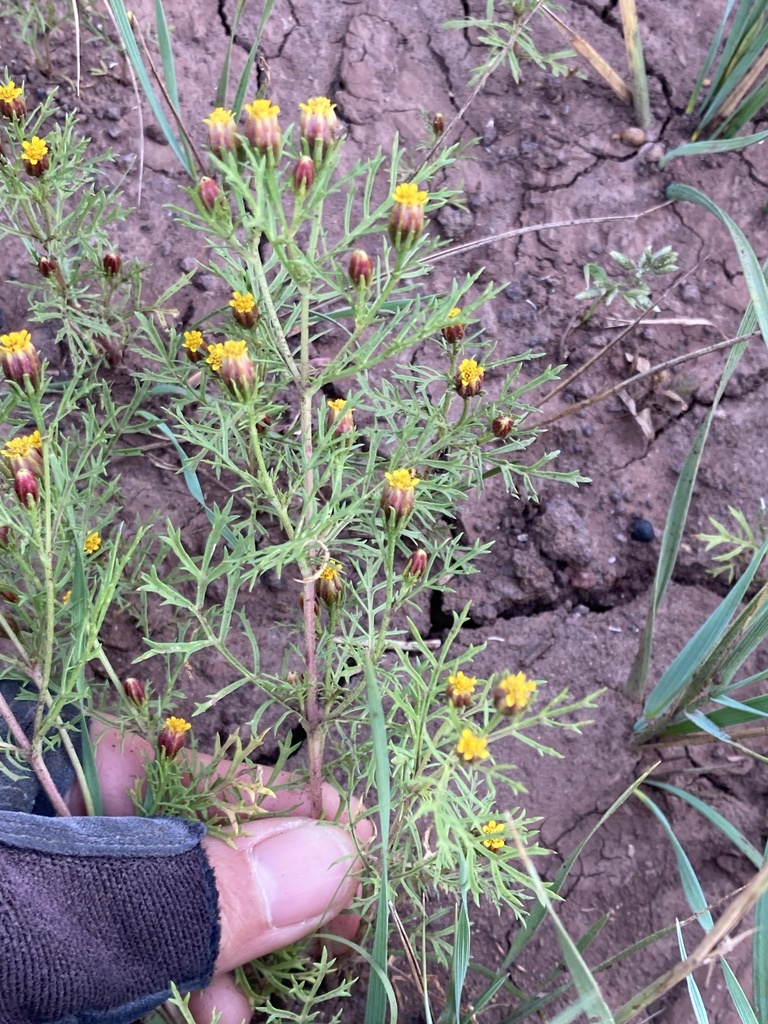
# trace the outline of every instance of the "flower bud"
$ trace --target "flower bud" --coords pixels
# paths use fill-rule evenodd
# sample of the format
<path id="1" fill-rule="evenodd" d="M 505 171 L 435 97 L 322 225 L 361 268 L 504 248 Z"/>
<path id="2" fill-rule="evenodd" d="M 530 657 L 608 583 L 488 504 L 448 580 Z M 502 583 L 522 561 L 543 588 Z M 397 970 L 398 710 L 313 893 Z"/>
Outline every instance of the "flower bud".
<path id="1" fill-rule="evenodd" d="M 449 313 L 449 321 L 453 321 L 448 324 L 441 329 L 441 333 L 445 341 L 451 344 L 456 344 L 462 340 L 465 334 L 465 325 L 455 319 L 460 316 L 462 310 L 458 307 L 454 307 Z"/>
<path id="2" fill-rule="evenodd" d="M 477 681 L 476 677 L 470 677 L 461 671 L 458 672 L 448 677 L 448 683 L 446 689 L 446 695 L 450 703 L 456 707 L 466 707 L 470 705 Z"/>
<path id="3" fill-rule="evenodd" d="M 191 729 L 191 724 L 180 717 L 171 716 L 166 721 L 165 727 L 159 735 L 157 742 L 160 754 L 172 760 L 185 745 L 187 732 Z"/>
<path id="4" fill-rule="evenodd" d="M 213 178 L 205 176 L 201 178 L 197 188 L 197 194 L 204 208 L 210 212 L 214 211 L 217 199 L 220 194 L 220 189 L 217 183 Z"/>
<path id="5" fill-rule="evenodd" d="M 0 336 L 0 365 L 7 380 L 14 382 L 23 388 L 25 379 L 28 378 L 33 388 L 37 389 L 41 379 L 41 364 L 37 351 L 32 343 L 30 334 L 26 329 Z"/>
<path id="6" fill-rule="evenodd" d="M 142 707 L 146 702 L 146 692 L 144 684 L 138 679 L 134 677 L 129 677 L 124 680 L 123 685 L 125 694 L 129 701 L 138 707 Z"/>
<path id="7" fill-rule="evenodd" d="M 338 122 L 334 106 L 327 97 L 313 97 L 305 104 L 300 104 L 301 113 L 300 118 L 300 134 L 309 154 L 320 166 L 337 141 L 336 133 Z"/>
<path id="8" fill-rule="evenodd" d="M 2 451 L 2 455 L 7 459 L 11 472 L 15 474 L 25 470 L 37 477 L 41 476 L 43 466 L 42 443 L 40 434 L 37 430 L 28 435 L 21 435 L 10 440 Z"/>
<path id="9" fill-rule="evenodd" d="M 333 435 L 339 437 L 353 431 L 355 427 L 353 415 L 353 408 L 349 406 L 347 400 L 341 398 L 339 399 L 328 400 L 329 419 L 330 425 L 334 426 Z"/>
<path id="10" fill-rule="evenodd" d="M 233 316 L 236 322 L 245 329 L 250 329 L 254 327 L 258 320 L 259 316 L 259 309 L 253 296 L 250 292 L 242 293 L 235 291 L 229 304 L 233 311 Z"/>
<path id="11" fill-rule="evenodd" d="M 19 600 L 19 595 L 17 592 L 7 588 L 0 588 L 0 598 L 9 603 L 16 604 Z"/>
<path id="12" fill-rule="evenodd" d="M 209 345 L 206 362 L 222 381 L 235 397 L 242 401 L 248 398 L 252 394 L 254 381 L 254 366 L 248 354 L 246 340 L 228 340 L 223 343 Z"/>
<path id="13" fill-rule="evenodd" d="M 109 366 L 113 369 L 122 364 L 123 356 L 123 347 L 118 338 L 112 336 L 98 335 L 94 337 L 94 341 L 97 347 L 105 356 Z"/>
<path id="14" fill-rule="evenodd" d="M 418 548 L 412 552 L 403 570 L 403 577 L 405 581 L 410 583 L 416 581 L 422 577 L 426 571 L 428 563 L 428 556 L 426 551 L 422 548 Z"/>
<path id="15" fill-rule="evenodd" d="M 37 504 L 39 497 L 39 490 L 37 477 L 34 473 L 27 469 L 22 469 L 14 474 L 14 489 L 19 500 L 23 506 L 28 507 Z"/>
<path id="16" fill-rule="evenodd" d="M 216 107 L 208 118 L 204 119 L 204 123 L 208 125 L 209 137 L 209 146 L 214 153 L 219 156 L 225 152 L 233 152 L 237 146 L 237 138 L 236 125 L 232 111 L 221 107 Z"/>
<path id="17" fill-rule="evenodd" d="M 54 274 L 57 268 L 57 261 L 53 258 L 48 256 L 44 256 L 39 259 L 37 267 L 38 270 L 41 275 L 47 278 Z"/>
<path id="18" fill-rule="evenodd" d="M 404 518 L 410 514 L 414 506 L 414 488 L 420 481 L 410 469 L 397 469 L 392 472 L 385 472 L 386 481 L 381 497 L 380 506 L 388 520 L 391 517 L 395 522 Z"/>
<path id="19" fill-rule="evenodd" d="M 296 195 L 302 195 L 309 191 L 313 184 L 315 179 L 315 164 L 311 157 L 307 155 L 303 155 L 297 160 L 293 170 L 293 189 Z"/>
<path id="20" fill-rule="evenodd" d="M 493 433 L 496 438 L 503 439 L 507 437 L 513 429 L 515 422 L 511 416 L 501 415 L 494 418 L 492 425 L 492 429 Z"/>
<path id="21" fill-rule="evenodd" d="M 484 374 L 484 368 L 473 359 L 465 359 L 460 363 L 458 372 L 455 378 L 455 384 L 456 390 L 462 398 L 468 399 L 477 395 L 481 390 Z"/>
<path id="22" fill-rule="evenodd" d="M 432 122 L 432 127 L 435 137 L 438 138 L 442 135 L 445 129 L 445 124 L 444 115 L 439 112 L 434 114 Z"/>
<path id="23" fill-rule="evenodd" d="M 330 608 L 339 603 L 343 595 L 344 585 L 340 575 L 342 570 L 341 564 L 332 560 L 321 572 L 315 583 L 315 595 L 323 604 Z"/>
<path id="24" fill-rule="evenodd" d="M 197 330 L 184 332 L 184 340 L 182 347 L 186 352 L 188 359 L 194 364 L 206 359 L 208 348 L 201 332 Z"/>
<path id="25" fill-rule="evenodd" d="M 22 119 L 26 116 L 27 110 L 25 101 L 23 95 L 23 86 L 16 86 L 14 80 L 10 80 L 0 86 L 0 115 L 12 120 L 15 119 Z"/>
<path id="26" fill-rule="evenodd" d="M 373 268 L 372 262 L 366 251 L 362 249 L 355 249 L 351 255 L 349 265 L 349 275 L 352 282 L 356 288 L 361 289 L 368 288 L 372 282 Z"/>
<path id="27" fill-rule="evenodd" d="M 493 692 L 493 700 L 497 711 L 502 714 L 509 715 L 521 711 L 529 702 L 531 695 L 536 689 L 536 682 L 527 679 L 523 672 L 509 674 L 503 677 Z"/>
<path id="28" fill-rule="evenodd" d="M 49 168 L 49 151 L 45 140 L 35 136 L 30 140 L 24 140 L 22 143 L 22 159 L 26 171 L 30 176 L 39 177 Z"/>
<path id="29" fill-rule="evenodd" d="M 277 118 L 280 108 L 271 104 L 269 99 L 257 99 L 244 107 L 247 116 L 244 132 L 249 143 L 263 155 L 270 157 L 272 162 L 279 160 L 282 149 L 282 134 Z"/>
<path id="30" fill-rule="evenodd" d="M 114 277 L 119 273 L 122 266 L 122 259 L 119 253 L 113 251 L 105 254 L 102 261 L 105 274 L 109 277 Z"/>
<path id="31" fill-rule="evenodd" d="M 406 183 L 397 186 L 393 195 L 394 204 L 389 219 L 389 234 L 393 244 L 397 250 L 406 250 L 412 246 L 424 228 L 424 206 L 428 197 L 428 192 L 419 190 L 416 183 Z"/>

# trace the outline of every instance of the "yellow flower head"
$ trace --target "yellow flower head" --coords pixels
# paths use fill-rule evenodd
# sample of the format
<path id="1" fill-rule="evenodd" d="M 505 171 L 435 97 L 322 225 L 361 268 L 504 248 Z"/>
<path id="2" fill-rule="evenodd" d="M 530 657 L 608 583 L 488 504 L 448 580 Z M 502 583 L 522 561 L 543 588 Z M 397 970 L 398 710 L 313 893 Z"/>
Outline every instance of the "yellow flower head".
<path id="1" fill-rule="evenodd" d="M 470 728 L 464 728 L 461 733 L 460 738 L 456 747 L 456 752 L 465 762 L 469 763 L 482 760 L 490 756 L 487 748 L 488 742 L 485 737 L 475 735 Z"/>
<path id="2" fill-rule="evenodd" d="M 299 103 L 300 109 L 307 115 L 319 115 L 328 118 L 335 109 L 336 104 L 332 104 L 330 100 L 326 97 L 311 97 L 307 103 Z"/>
<path id="3" fill-rule="evenodd" d="M 424 190 L 419 190 L 417 183 L 404 183 L 397 186 L 392 196 L 393 202 L 406 206 L 423 206 L 426 202 L 428 198 L 428 192 Z"/>
<path id="4" fill-rule="evenodd" d="M 319 579 L 326 581 L 332 582 L 337 580 L 343 570 L 341 563 L 331 560 L 323 569 L 319 575 Z"/>
<path id="5" fill-rule="evenodd" d="M 172 716 L 166 719 L 166 728 L 174 735 L 183 735 L 191 729 L 191 723 L 180 717 Z"/>
<path id="6" fill-rule="evenodd" d="M 0 347 L 5 352 L 9 354 L 26 352 L 31 346 L 31 335 L 26 329 L 0 336 Z"/>
<path id="7" fill-rule="evenodd" d="M 385 472 L 386 479 L 391 487 L 397 490 L 404 491 L 411 491 L 420 481 L 410 469 L 397 469 L 391 472 Z"/>
<path id="8" fill-rule="evenodd" d="M 14 438 L 7 442 L 5 449 L 1 453 L 8 458 L 13 459 L 25 459 L 33 452 L 42 452 L 42 443 L 40 434 L 37 430 L 29 435 L 25 435 Z"/>
<path id="9" fill-rule="evenodd" d="M 23 156 L 24 161 L 33 166 L 43 162 L 47 156 L 49 151 L 45 140 L 35 136 L 31 140 L 22 142 Z"/>
<path id="10" fill-rule="evenodd" d="M 220 126 L 227 126 L 234 125 L 234 119 L 232 111 L 222 107 L 218 107 L 213 110 L 208 118 L 204 119 L 204 123 L 213 127 Z"/>
<path id="11" fill-rule="evenodd" d="M 469 677 L 463 671 L 459 671 L 454 675 L 448 676 L 448 683 L 454 693 L 461 695 L 471 695 L 474 691 L 477 681 L 476 677 Z"/>
<path id="12" fill-rule="evenodd" d="M 182 347 L 195 354 L 205 343 L 201 332 L 196 330 L 184 332 L 184 341 Z"/>
<path id="13" fill-rule="evenodd" d="M 7 83 L 0 85 L 0 101 L 11 102 L 21 96 L 24 87 L 16 86 L 14 80 L 9 80 Z"/>
<path id="14" fill-rule="evenodd" d="M 208 353 L 206 361 L 215 372 L 219 371 L 225 358 L 240 359 L 247 354 L 247 342 L 244 340 L 228 340 L 223 343 L 217 343 L 209 346 Z"/>
<path id="15" fill-rule="evenodd" d="M 505 824 L 491 820 L 482 826 L 482 833 L 490 837 L 482 841 L 482 845 L 491 851 L 496 852 L 505 846 L 505 840 L 497 835 L 502 832 Z"/>
<path id="16" fill-rule="evenodd" d="M 448 315 L 450 320 L 457 317 L 461 314 L 461 307 L 455 307 L 450 310 Z"/>
<path id="17" fill-rule="evenodd" d="M 94 554 L 99 550 L 102 544 L 102 540 L 100 534 L 97 532 L 92 532 L 87 535 L 84 545 L 84 551 L 88 554 Z"/>
<path id="18" fill-rule="evenodd" d="M 256 302 L 253 296 L 250 292 L 246 293 L 242 293 L 235 291 L 232 298 L 228 303 L 237 313 L 248 313 L 256 306 Z"/>
<path id="19" fill-rule="evenodd" d="M 464 359 L 459 366 L 459 377 L 463 385 L 468 388 L 482 382 L 484 374 L 484 368 L 473 359 Z"/>
<path id="20" fill-rule="evenodd" d="M 280 107 L 272 104 L 269 99 L 256 99 L 250 104 L 246 104 L 244 110 L 252 117 L 258 119 L 263 119 L 275 117 L 280 113 Z"/>
<path id="21" fill-rule="evenodd" d="M 68 589 L 62 596 L 61 600 L 64 605 L 68 603 L 71 597 L 71 589 Z"/>
<path id="22" fill-rule="evenodd" d="M 346 400 L 342 398 L 329 400 L 327 403 L 329 408 L 333 411 L 338 414 L 344 409 L 347 404 Z"/>
<path id="23" fill-rule="evenodd" d="M 526 707 L 529 702 L 531 694 L 536 690 L 536 681 L 527 679 L 524 673 L 520 672 L 515 674 L 508 674 L 502 678 L 494 692 L 494 698 L 497 710 L 508 714 L 514 711 L 519 711 Z"/>

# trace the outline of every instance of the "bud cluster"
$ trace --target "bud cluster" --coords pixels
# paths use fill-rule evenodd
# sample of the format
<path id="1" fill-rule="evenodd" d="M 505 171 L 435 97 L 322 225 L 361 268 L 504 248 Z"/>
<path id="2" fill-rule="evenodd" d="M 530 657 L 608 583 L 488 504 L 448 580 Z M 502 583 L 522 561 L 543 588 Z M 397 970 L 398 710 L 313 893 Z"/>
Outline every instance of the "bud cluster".
<path id="1" fill-rule="evenodd" d="M 41 381 L 42 369 L 39 356 L 32 342 L 30 333 L 25 329 L 0 336 L 0 364 L 6 379 L 24 388 L 27 379 L 33 389 L 37 390 Z"/>
<path id="2" fill-rule="evenodd" d="M 32 434 L 19 436 L 8 441 L 2 452 L 8 468 L 14 479 L 14 489 L 18 499 L 24 507 L 34 506 L 39 500 L 39 481 L 43 471 L 43 453 L 40 433 L 36 430 Z"/>

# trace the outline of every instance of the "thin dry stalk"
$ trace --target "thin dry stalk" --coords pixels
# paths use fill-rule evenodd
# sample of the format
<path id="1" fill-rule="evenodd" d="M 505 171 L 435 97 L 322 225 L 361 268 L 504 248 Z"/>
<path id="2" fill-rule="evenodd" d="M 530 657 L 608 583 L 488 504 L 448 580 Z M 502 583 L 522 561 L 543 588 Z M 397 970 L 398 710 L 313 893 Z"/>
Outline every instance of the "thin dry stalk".
<path id="1" fill-rule="evenodd" d="M 587 40 L 576 32 L 561 19 L 550 10 L 545 8 L 543 13 L 547 16 L 556 28 L 563 34 L 570 44 L 589 64 L 623 102 L 631 103 L 633 96 L 632 91 L 617 72 L 613 68 L 591 45 Z"/>

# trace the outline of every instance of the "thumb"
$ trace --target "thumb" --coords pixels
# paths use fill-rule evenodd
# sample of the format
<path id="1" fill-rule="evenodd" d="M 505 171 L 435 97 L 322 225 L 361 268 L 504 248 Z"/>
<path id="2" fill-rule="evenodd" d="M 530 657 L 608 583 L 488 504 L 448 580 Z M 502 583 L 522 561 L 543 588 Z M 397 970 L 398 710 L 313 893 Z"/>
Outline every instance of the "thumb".
<path id="1" fill-rule="evenodd" d="M 219 894 L 221 938 L 216 971 L 226 971 L 298 940 L 321 926 L 350 905 L 356 891 L 359 863 L 353 837 L 347 828 L 302 818 L 274 818 L 244 824 L 233 846 L 209 837 L 203 840 L 204 849 L 214 873 Z"/>

